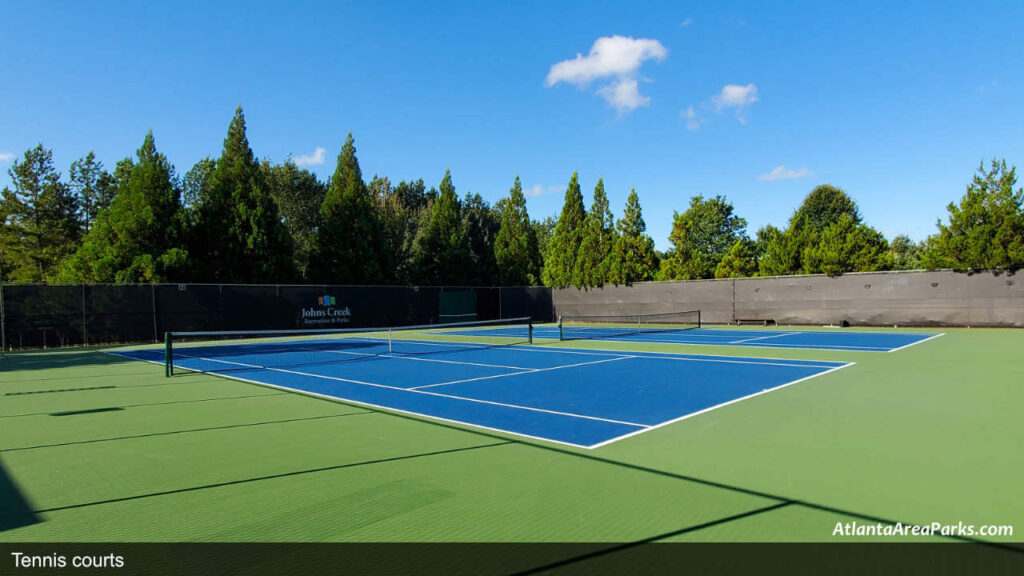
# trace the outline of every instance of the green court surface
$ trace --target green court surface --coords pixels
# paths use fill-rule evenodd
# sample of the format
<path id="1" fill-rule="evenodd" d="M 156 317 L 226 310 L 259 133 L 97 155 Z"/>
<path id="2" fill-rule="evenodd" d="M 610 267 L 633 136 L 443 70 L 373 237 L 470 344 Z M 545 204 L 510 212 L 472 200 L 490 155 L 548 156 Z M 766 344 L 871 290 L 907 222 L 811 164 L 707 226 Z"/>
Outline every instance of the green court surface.
<path id="1" fill-rule="evenodd" d="M 571 342 L 572 347 L 850 362 L 854 365 L 591 450 L 575 448 L 305 396 L 199 373 L 165 378 L 162 367 L 86 349 L 8 353 L 0 363 L 0 541 L 416 541 L 555 542 L 900 540 L 884 538 L 832 536 L 836 523 L 877 523 L 1013 525 L 1014 536 L 967 538 L 1015 543 L 1024 539 L 1023 459 L 1024 433 L 1024 330 L 946 329 L 946 335 L 893 353 L 772 349 L 609 342 Z"/>

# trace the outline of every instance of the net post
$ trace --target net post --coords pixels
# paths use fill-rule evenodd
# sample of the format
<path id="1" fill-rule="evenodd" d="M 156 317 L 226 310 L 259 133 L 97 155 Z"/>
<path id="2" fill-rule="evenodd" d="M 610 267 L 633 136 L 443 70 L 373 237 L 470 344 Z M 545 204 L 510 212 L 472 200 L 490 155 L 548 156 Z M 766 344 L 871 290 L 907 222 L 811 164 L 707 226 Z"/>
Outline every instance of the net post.
<path id="1" fill-rule="evenodd" d="M 702 324 L 701 317 L 701 311 L 699 308 L 697 311 L 697 328 L 701 328 Z"/>
<path id="2" fill-rule="evenodd" d="M 558 320 L 559 341 L 564 341 L 563 328 L 563 320 L 561 315 L 559 315 Z"/>
<path id="3" fill-rule="evenodd" d="M 392 331 L 391 327 L 389 327 L 387 332 L 388 352 L 389 354 L 393 353 L 392 336 Z"/>
<path id="4" fill-rule="evenodd" d="M 528 344 L 533 344 L 533 334 L 534 328 L 532 318 L 528 321 Z"/>
<path id="5" fill-rule="evenodd" d="M 171 332 L 165 332 L 165 377 L 171 377 L 173 374 L 173 360 L 172 341 Z"/>

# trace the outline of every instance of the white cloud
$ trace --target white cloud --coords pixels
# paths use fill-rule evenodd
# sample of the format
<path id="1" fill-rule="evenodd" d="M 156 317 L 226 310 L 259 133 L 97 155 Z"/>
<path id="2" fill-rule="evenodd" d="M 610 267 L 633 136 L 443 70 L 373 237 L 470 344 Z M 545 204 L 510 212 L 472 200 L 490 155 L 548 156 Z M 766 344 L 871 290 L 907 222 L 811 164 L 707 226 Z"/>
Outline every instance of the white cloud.
<path id="1" fill-rule="evenodd" d="M 612 81 L 597 90 L 597 93 L 606 99 L 608 103 L 623 113 L 649 104 L 650 98 L 639 94 L 637 76 L 642 65 L 646 60 L 662 61 L 669 52 L 658 40 L 650 39 L 615 36 L 597 38 L 586 57 L 578 53 L 575 59 L 566 60 L 552 65 L 546 78 L 545 85 L 549 87 L 562 82 L 574 84 L 582 88 L 595 80 L 608 78 Z"/>
<path id="2" fill-rule="evenodd" d="M 681 117 L 686 120 L 686 126 L 688 130 L 697 130 L 707 121 L 698 116 L 693 106 L 691 106 L 686 110 L 680 113 Z"/>
<path id="3" fill-rule="evenodd" d="M 540 184 L 536 184 L 528 188 L 523 189 L 524 196 L 529 197 L 535 197 L 546 194 L 556 193 L 560 191 L 564 191 L 564 186 L 550 185 L 545 186 Z"/>
<path id="4" fill-rule="evenodd" d="M 773 169 L 769 172 L 758 176 L 758 180 L 763 181 L 772 181 L 784 179 L 792 179 L 806 177 L 812 175 L 811 171 L 806 168 L 793 169 L 780 165 Z"/>
<path id="5" fill-rule="evenodd" d="M 641 106 L 648 106 L 651 99 L 640 94 L 638 90 L 638 82 L 634 79 L 622 79 L 599 89 L 597 92 L 621 113 L 629 111 Z"/>
<path id="6" fill-rule="evenodd" d="M 723 87 L 719 94 L 712 97 L 712 101 L 715 107 L 715 110 L 720 112 L 729 108 L 735 108 L 737 118 L 741 124 L 746 124 L 745 111 L 758 100 L 758 92 L 757 87 L 753 84 L 748 84 L 745 86 L 734 84 L 730 84 Z"/>
<path id="7" fill-rule="evenodd" d="M 15 154 L 11 153 L 0 153 L 0 162 L 7 162 L 13 160 Z"/>
<path id="8" fill-rule="evenodd" d="M 298 166 L 316 165 L 323 164 L 325 160 L 326 149 L 321 147 L 317 147 L 312 155 L 301 155 L 293 158 L 294 163 Z"/>
<path id="9" fill-rule="evenodd" d="M 684 28 L 690 26 L 692 23 L 692 18 L 686 18 L 685 20 L 680 23 L 679 27 Z"/>

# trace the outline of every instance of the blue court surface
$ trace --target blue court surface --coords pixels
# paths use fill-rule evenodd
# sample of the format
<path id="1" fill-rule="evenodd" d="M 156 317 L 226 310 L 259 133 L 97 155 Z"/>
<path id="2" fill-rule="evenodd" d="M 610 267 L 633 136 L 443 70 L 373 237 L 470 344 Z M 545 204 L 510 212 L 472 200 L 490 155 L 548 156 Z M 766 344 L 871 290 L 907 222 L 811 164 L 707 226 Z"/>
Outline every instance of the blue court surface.
<path id="1" fill-rule="evenodd" d="M 841 329 L 788 331 L 780 329 L 769 330 L 701 328 L 675 331 L 651 329 L 623 335 L 623 328 L 593 327 L 574 327 L 566 329 L 570 339 L 586 339 L 590 340 L 728 346 L 739 346 L 769 348 L 810 349 L 846 351 L 892 352 L 943 335 L 941 334 L 882 332 L 854 332 Z M 518 335 L 512 328 L 490 328 L 442 333 L 453 335 L 500 337 Z M 534 338 L 559 340 L 558 326 L 545 325 L 534 327 Z"/>
<path id="2" fill-rule="evenodd" d="M 381 341 L 367 338 L 347 338 L 326 342 L 304 342 L 305 349 L 287 350 L 262 344 L 223 344 L 209 348 L 185 348 L 175 352 L 175 368 L 214 372 L 223 377 L 585 448 L 596 447 L 844 367 L 845 363 L 676 354 L 612 352 L 531 346 L 494 346 L 424 341 L 402 341 L 392 352 L 378 349 Z M 116 355 L 162 364 L 162 350 L 115 351 Z"/>

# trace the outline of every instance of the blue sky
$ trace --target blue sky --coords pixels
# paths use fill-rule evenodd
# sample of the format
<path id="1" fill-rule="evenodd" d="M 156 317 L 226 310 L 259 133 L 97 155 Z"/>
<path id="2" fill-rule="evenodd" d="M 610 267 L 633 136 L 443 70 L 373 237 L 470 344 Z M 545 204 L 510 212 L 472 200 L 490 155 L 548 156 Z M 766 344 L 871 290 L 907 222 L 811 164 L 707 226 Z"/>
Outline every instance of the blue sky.
<path id="1" fill-rule="evenodd" d="M 959 199 L 981 159 L 1002 157 L 1024 169 L 1024 57 L 1024 3 L 1016 2 L 784 2 L 647 3 L 541 2 L 185 3 L 4 1 L 0 56 L 0 186 L 8 184 L 12 158 L 39 141 L 52 150 L 60 170 L 92 149 L 108 168 L 137 148 L 148 128 L 181 174 L 202 157 L 218 155 L 231 115 L 239 103 L 245 108 L 251 145 L 258 156 L 281 162 L 289 154 L 315 161 L 317 148 L 325 148 L 324 163 L 308 165 L 323 179 L 329 175 L 347 131 L 354 134 L 364 176 L 385 175 L 394 180 L 421 178 L 435 186 L 449 167 L 458 193 L 477 192 L 492 202 L 506 194 L 516 173 L 522 177 L 532 217 L 557 214 L 570 173 L 578 169 L 587 200 L 601 175 L 617 217 L 632 186 L 638 190 L 649 230 L 661 250 L 667 248 L 673 210 L 684 210 L 691 196 L 724 194 L 748 221 L 750 234 L 767 222 L 782 226 L 803 197 L 818 183 L 838 184 L 858 202 L 867 221 L 889 237 L 903 232 L 918 240 L 932 233 L 948 202 Z"/>

